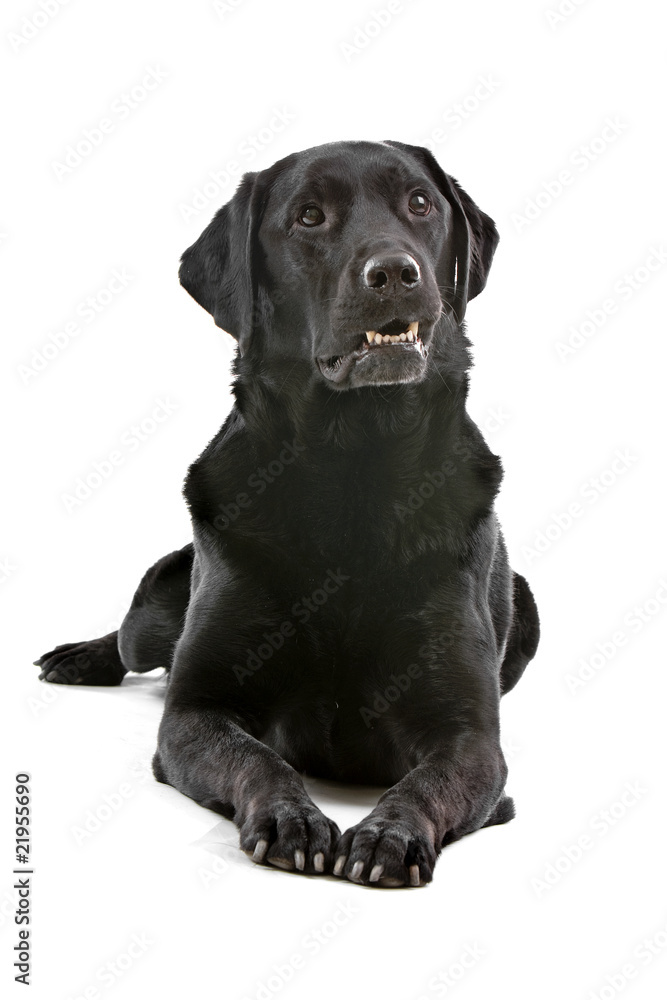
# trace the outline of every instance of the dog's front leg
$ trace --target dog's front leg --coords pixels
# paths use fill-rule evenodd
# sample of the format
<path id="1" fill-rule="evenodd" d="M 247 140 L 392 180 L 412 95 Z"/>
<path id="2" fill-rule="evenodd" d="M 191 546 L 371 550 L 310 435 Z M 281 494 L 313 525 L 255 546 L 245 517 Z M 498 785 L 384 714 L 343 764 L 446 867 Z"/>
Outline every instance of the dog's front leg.
<path id="1" fill-rule="evenodd" d="M 507 773 L 507 768 L 496 735 L 483 736 L 470 731 L 448 739 L 427 753 L 415 768 L 382 795 L 373 811 L 361 822 L 344 833 L 336 849 L 335 874 L 363 884 L 383 887 L 420 886 L 431 881 L 437 856 L 445 844 L 483 826 L 507 821 L 513 817 L 513 802 L 502 795 Z"/>
<path id="2" fill-rule="evenodd" d="M 327 818 L 309 797 L 299 774 L 273 750 L 250 735 L 241 724 L 219 709 L 199 706 L 181 707 L 167 708 L 160 727 L 158 747 L 153 764 L 156 778 L 171 785 L 203 805 L 233 819 L 240 831 L 240 846 L 256 863 L 268 863 L 285 869 L 311 873 L 332 872 L 333 854 L 340 832 L 336 824 Z"/>

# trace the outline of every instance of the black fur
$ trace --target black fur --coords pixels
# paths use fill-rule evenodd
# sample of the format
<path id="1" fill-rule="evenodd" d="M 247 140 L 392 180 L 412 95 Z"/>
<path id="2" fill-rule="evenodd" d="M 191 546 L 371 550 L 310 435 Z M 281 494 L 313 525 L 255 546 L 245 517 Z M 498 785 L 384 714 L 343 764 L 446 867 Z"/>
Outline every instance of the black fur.
<path id="1" fill-rule="evenodd" d="M 246 175 L 236 194 L 182 258 L 181 283 L 240 344 L 235 363 L 235 405 L 221 430 L 190 469 L 184 491 L 192 516 L 194 543 L 160 560 L 144 577 L 118 635 L 53 650 L 38 661 L 46 681 L 118 684 L 126 670 L 171 669 L 154 768 L 156 777 L 238 823 L 242 847 L 259 861 L 308 872 L 333 871 L 359 883 L 383 886 L 425 884 L 443 845 L 478 828 L 512 819 L 513 803 L 503 794 L 507 772 L 499 740 L 499 697 L 515 684 L 538 646 L 537 610 L 526 581 L 510 569 L 493 506 L 503 471 L 465 410 L 470 358 L 462 321 L 467 301 L 484 288 L 498 237 L 493 223 L 426 150 L 397 143 L 347 142 L 295 153 L 261 173 Z M 370 815 L 342 836 L 307 796 L 300 774 L 389 786 Z M 396 332 L 416 320 L 421 342 L 369 346 L 365 330 Z M 315 226 L 301 222 L 305 206 L 315 206 L 325 214 Z M 431 201 L 429 214 L 414 214 L 422 197 Z"/>

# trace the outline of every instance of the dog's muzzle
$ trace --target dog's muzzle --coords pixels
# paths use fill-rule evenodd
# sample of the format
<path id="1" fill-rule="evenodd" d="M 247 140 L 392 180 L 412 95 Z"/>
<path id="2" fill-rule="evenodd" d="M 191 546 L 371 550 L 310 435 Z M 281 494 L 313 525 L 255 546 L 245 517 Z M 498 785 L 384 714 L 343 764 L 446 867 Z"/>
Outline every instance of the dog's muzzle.
<path id="1" fill-rule="evenodd" d="M 323 376 L 337 388 L 353 388 L 365 385 L 389 385 L 415 381 L 423 376 L 428 349 L 420 337 L 418 320 L 407 321 L 395 320 L 375 330 L 368 330 L 360 339 L 357 347 L 346 354 L 317 359 L 318 366 Z"/>

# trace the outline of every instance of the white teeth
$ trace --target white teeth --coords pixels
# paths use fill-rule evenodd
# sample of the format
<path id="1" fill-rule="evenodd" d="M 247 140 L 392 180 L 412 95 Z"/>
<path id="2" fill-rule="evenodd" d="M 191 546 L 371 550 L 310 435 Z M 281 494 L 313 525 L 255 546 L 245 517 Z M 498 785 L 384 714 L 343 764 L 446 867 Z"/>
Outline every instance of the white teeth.
<path id="1" fill-rule="evenodd" d="M 367 331 L 366 336 L 368 343 L 377 345 L 404 342 L 413 342 L 418 339 L 418 321 L 414 321 L 408 325 L 407 331 L 397 335 L 383 335 L 375 331 Z"/>

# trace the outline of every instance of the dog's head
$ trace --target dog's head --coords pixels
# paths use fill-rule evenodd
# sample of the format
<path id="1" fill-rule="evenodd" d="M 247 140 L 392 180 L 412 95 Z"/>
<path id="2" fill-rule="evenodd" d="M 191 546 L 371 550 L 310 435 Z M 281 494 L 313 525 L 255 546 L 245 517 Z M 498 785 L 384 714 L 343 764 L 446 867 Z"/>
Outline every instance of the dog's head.
<path id="1" fill-rule="evenodd" d="M 411 382 L 424 378 L 432 341 L 461 325 L 468 302 L 484 288 L 498 238 L 494 223 L 440 167 L 427 149 L 396 142 L 350 142 L 332 143 L 290 155 L 265 171 L 246 174 L 233 198 L 217 214 L 198 240 L 183 255 L 179 275 L 184 288 L 214 317 L 216 324 L 239 340 L 241 353 L 260 352 L 266 364 L 272 358 L 310 362 L 318 378 L 335 390 Z"/>

